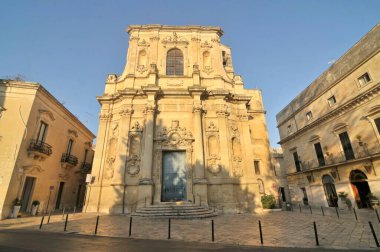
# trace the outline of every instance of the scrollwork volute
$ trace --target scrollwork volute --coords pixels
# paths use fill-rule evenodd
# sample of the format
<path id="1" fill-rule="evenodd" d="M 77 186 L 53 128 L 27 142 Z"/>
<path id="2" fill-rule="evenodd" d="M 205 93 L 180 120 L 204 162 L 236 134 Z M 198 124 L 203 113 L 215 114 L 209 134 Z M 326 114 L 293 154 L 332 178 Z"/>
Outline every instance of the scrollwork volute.
<path id="1" fill-rule="evenodd" d="M 170 128 L 164 127 L 161 130 L 158 134 L 157 141 L 161 142 L 162 146 L 167 147 L 174 147 L 174 148 L 178 147 L 178 148 L 191 145 L 191 144 L 194 140 L 192 133 L 188 130 L 179 126 L 179 121 L 175 120 L 176 121 L 172 121 L 172 124 Z"/>

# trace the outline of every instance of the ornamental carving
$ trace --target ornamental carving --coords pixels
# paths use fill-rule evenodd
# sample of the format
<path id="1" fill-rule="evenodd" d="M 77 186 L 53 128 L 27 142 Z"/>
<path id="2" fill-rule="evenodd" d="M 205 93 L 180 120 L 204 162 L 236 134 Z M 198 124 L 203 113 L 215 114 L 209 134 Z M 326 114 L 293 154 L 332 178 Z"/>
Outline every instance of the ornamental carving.
<path id="1" fill-rule="evenodd" d="M 172 121 L 172 126 L 168 128 L 164 126 L 158 134 L 158 136 L 156 139 L 157 141 L 161 141 L 163 146 L 172 147 L 186 146 L 191 144 L 194 140 L 192 133 L 188 130 L 179 126 L 179 120 L 174 120 L 176 121 Z"/>
<path id="2" fill-rule="evenodd" d="M 129 138 L 129 154 L 126 161 L 126 170 L 129 175 L 134 176 L 138 174 L 139 174 L 140 170 L 141 152 L 141 146 L 142 130 L 143 130 L 138 121 L 136 121 L 134 125 L 134 126 L 131 127 Z"/>
<path id="3" fill-rule="evenodd" d="M 147 43 L 145 39 L 144 39 L 140 42 L 138 42 L 138 46 L 149 47 L 150 45 L 148 42 Z"/>
<path id="4" fill-rule="evenodd" d="M 231 135 L 237 137 L 239 137 L 239 130 L 237 126 L 238 125 L 231 125 L 230 127 Z"/>
<path id="5" fill-rule="evenodd" d="M 101 121 L 108 120 L 112 119 L 112 114 L 110 113 L 105 112 L 101 112 L 99 115 L 99 117 Z"/>
<path id="6" fill-rule="evenodd" d="M 107 78 L 107 81 L 105 82 L 110 83 L 115 83 L 117 79 L 117 75 L 115 74 L 109 74 Z"/>
<path id="7" fill-rule="evenodd" d="M 78 132 L 77 131 L 72 129 L 68 129 L 68 134 L 70 138 L 75 138 L 73 137 L 77 138 L 78 136 Z"/>
<path id="8" fill-rule="evenodd" d="M 204 72 L 208 74 L 209 74 L 213 72 L 213 68 L 210 66 L 204 66 L 203 68 L 203 72 Z"/>
<path id="9" fill-rule="evenodd" d="M 211 42 L 210 44 L 208 41 L 204 41 L 206 42 L 201 43 L 201 47 L 204 48 L 212 48 Z"/>
<path id="10" fill-rule="evenodd" d="M 238 137 L 234 136 L 232 139 L 231 144 L 232 142 L 232 150 L 233 158 L 232 156 L 233 166 L 233 175 L 236 177 L 240 177 L 243 175 L 242 166 L 241 150 L 241 146 L 240 141 Z"/>
<path id="11" fill-rule="evenodd" d="M 138 65 L 136 69 L 139 73 L 143 74 L 144 72 L 148 71 L 148 68 L 144 65 Z"/>
<path id="12" fill-rule="evenodd" d="M 211 132 L 217 132 L 219 131 L 217 127 L 215 125 L 213 121 L 211 121 L 208 126 L 207 125 L 206 131 Z"/>
<path id="13" fill-rule="evenodd" d="M 40 167 L 42 166 L 36 165 L 27 165 L 22 167 L 24 172 L 30 174 L 35 174 L 40 173 L 44 171 L 45 170 Z"/>
<path id="14" fill-rule="evenodd" d="M 122 116 L 124 116 L 129 115 L 133 113 L 133 109 L 129 108 L 130 107 L 123 106 L 119 111 L 119 115 Z"/>
<path id="15" fill-rule="evenodd" d="M 136 121 L 133 126 L 132 126 L 130 131 L 133 132 L 142 132 L 143 130 L 143 129 L 139 122 L 137 121 Z"/>
<path id="16" fill-rule="evenodd" d="M 176 34 L 178 33 L 175 32 L 174 31 L 172 36 L 168 36 L 162 40 L 162 43 L 165 44 L 181 44 L 188 45 L 188 41 L 184 38 Z"/>
<path id="17" fill-rule="evenodd" d="M 115 138 L 111 138 L 109 141 L 107 154 L 105 162 L 105 165 L 104 178 L 108 180 L 109 179 L 113 178 L 114 174 L 114 165 L 116 157 L 116 153 L 117 139 Z"/>
<path id="18" fill-rule="evenodd" d="M 127 158 L 127 164 L 126 169 L 128 174 L 132 176 L 139 174 L 140 170 L 140 157 L 136 155 L 132 155 Z"/>
<path id="19" fill-rule="evenodd" d="M 39 115 L 41 120 L 47 121 L 51 123 L 51 122 L 55 121 L 55 118 L 52 112 L 48 110 L 42 109 L 37 110 L 39 111 Z M 4 108 L 0 106 L 1 111 L 2 111 L 6 110 Z"/>

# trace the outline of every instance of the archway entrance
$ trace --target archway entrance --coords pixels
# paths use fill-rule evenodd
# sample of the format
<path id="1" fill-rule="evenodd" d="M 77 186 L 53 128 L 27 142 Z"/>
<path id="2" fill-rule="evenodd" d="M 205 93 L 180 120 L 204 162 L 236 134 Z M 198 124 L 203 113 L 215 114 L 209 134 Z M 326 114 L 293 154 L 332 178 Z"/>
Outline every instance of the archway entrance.
<path id="1" fill-rule="evenodd" d="M 338 199 L 335 186 L 334 183 L 334 181 L 332 177 L 328 175 L 324 175 L 322 178 L 322 181 L 325 194 L 327 202 L 329 207 L 337 207 L 338 205 Z"/>
<path id="2" fill-rule="evenodd" d="M 367 195 L 371 193 L 370 188 L 367 181 L 367 177 L 362 171 L 358 170 L 352 170 L 350 174 L 350 180 L 354 195 L 355 200 L 357 204 L 358 208 L 365 208 L 369 207 Z"/>

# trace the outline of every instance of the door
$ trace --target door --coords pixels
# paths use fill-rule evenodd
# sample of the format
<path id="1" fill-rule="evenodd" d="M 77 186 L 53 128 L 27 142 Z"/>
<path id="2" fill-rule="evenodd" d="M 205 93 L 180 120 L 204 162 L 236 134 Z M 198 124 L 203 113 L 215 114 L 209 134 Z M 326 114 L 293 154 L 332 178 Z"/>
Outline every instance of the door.
<path id="1" fill-rule="evenodd" d="M 173 151 L 169 152 L 163 152 L 163 162 L 162 185 L 162 195 L 161 200 L 164 202 L 170 202 L 181 201 L 186 200 L 186 152 L 182 151 Z"/>
<path id="2" fill-rule="evenodd" d="M 21 200 L 21 209 L 19 210 L 26 212 L 30 202 L 35 182 L 35 178 L 33 177 L 26 177 L 25 181 L 22 195 Z"/>
<path id="3" fill-rule="evenodd" d="M 56 206 L 55 208 L 58 209 L 60 208 L 62 195 L 63 194 L 64 184 L 65 184 L 64 182 L 60 182 L 59 189 L 57 197 Z"/>

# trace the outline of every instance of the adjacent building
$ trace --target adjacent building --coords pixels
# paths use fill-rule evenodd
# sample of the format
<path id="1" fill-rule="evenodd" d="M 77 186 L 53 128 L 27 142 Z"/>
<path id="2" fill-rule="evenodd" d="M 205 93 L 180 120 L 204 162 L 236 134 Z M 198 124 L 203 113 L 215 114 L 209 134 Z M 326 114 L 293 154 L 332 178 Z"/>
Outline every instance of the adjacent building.
<path id="1" fill-rule="evenodd" d="M 277 115 L 277 120 L 287 173 L 291 198 L 294 203 L 300 203 L 334 207 L 338 205 L 338 193 L 346 193 L 355 207 L 364 208 L 371 206 L 370 199 L 374 196 L 380 197 L 380 73 L 380 24 L 378 24 L 329 68 L 296 97 L 282 110 Z"/>
<path id="2" fill-rule="evenodd" d="M 231 48 L 219 42 L 223 33 L 220 27 L 196 26 L 132 25 L 127 30 L 130 36 L 127 63 L 121 75 L 111 74 L 107 78 L 104 94 L 98 98 L 101 108 L 97 142 L 92 172 L 93 182 L 89 184 L 85 212 L 127 213 L 145 206 L 181 201 L 207 206 L 211 206 L 226 212 L 246 211 L 251 212 L 261 208 L 261 194 L 277 194 L 278 189 L 273 179 L 264 107 L 260 90 L 245 89 L 241 76 L 235 74 L 232 62 Z"/>
<path id="3" fill-rule="evenodd" d="M 271 162 L 274 174 L 275 177 L 277 182 L 278 188 L 278 202 L 280 207 L 285 207 L 285 203 L 291 201 L 289 191 L 287 179 L 286 165 L 284 163 L 283 151 L 280 147 L 274 148 L 270 148 L 271 156 Z"/>
<path id="4" fill-rule="evenodd" d="M 0 210 L 1 219 L 10 217 L 16 199 L 21 200 L 21 212 L 30 212 L 33 201 L 40 201 L 39 211 L 46 211 L 65 208 L 82 207 L 85 191 L 85 175 L 91 171 L 93 152 L 91 148 L 92 142 L 95 136 L 71 113 L 41 85 L 37 83 L 9 80 L 0 80 Z"/>

